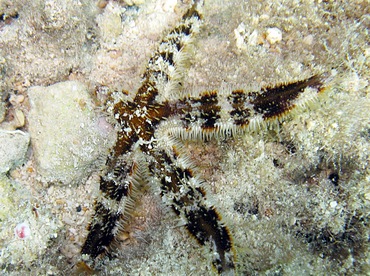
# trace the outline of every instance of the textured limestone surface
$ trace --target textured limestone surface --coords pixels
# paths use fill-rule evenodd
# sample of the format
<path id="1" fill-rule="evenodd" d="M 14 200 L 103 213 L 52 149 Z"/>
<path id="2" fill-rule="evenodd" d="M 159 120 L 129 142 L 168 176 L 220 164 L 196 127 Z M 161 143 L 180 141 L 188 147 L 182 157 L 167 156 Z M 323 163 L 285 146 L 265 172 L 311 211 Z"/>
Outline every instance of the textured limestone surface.
<path id="1" fill-rule="evenodd" d="M 22 270 L 33 266 L 37 263 L 42 263 L 40 258 L 45 252 L 49 246 L 50 240 L 57 237 L 58 230 L 63 224 L 57 223 L 57 219 L 50 215 L 51 211 L 51 207 L 42 208 L 38 211 L 35 210 L 40 206 L 36 205 L 34 197 L 28 187 L 4 176 L 0 176 L 0 219 L 1 223 L 0 238 L 0 246 L 1 250 L 0 261 L 0 267 L 12 267 L 15 271 L 17 267 Z M 3 275 L 17 275 L 10 272 L 2 272 Z M 37 216 L 34 215 L 37 211 Z"/>
<path id="2" fill-rule="evenodd" d="M 21 164 L 25 161 L 26 154 L 27 152 L 30 139 L 29 134 L 25 133 L 21 131 L 6 131 L 0 129 L 0 174 L 6 173 L 11 169 Z"/>
<path id="3" fill-rule="evenodd" d="M 239 275 L 365 275 L 369 273 L 370 155 L 370 93 L 369 0 L 343 1 L 269 1 L 207 0 L 203 9 L 203 24 L 195 42 L 184 84 L 184 93 L 225 88 L 257 89 L 262 86 L 304 78 L 319 73 L 329 75 L 326 93 L 310 106 L 299 110 L 281 122 L 232 138 L 205 142 L 195 141 L 186 143 L 191 159 L 202 172 L 209 198 L 222 215 L 234 239 Z M 31 134 L 31 154 L 26 165 L 8 171 L 9 178 L 1 179 L 0 210 L 1 227 L 0 268 L 3 275 L 69 275 L 74 273 L 98 191 L 99 164 L 93 160 L 101 155 L 101 131 L 106 125 L 99 115 L 105 91 L 122 91 L 130 97 L 140 85 L 141 76 L 148 60 L 164 34 L 173 28 L 184 12 L 190 1 L 161 0 L 133 1 L 47 0 L 23 1 L 0 0 L 0 86 L 1 104 L 5 109 L 0 115 L 7 123 L 12 120 L 12 110 L 23 110 L 27 121 L 20 129 Z M 162 204 L 159 192 L 147 191 L 136 213 L 139 227 L 132 230 L 133 242 L 118 248 L 118 256 L 104 262 L 100 268 L 103 275 L 212 275 L 211 257 L 191 238 L 173 212 Z M 32 232 L 27 240 L 17 239 L 13 229 L 20 223 L 27 223 Z M 88 181 L 73 185 L 55 185 L 60 182 L 69 183 L 87 177 Z M 164 214 L 151 223 L 139 223 L 150 217 L 156 218 L 157 213 Z M 9 100 L 22 95 L 26 99 L 21 103 Z M 88 85 L 72 84 L 65 80 L 73 80 Z"/>
<path id="4" fill-rule="evenodd" d="M 31 108 L 28 119 L 32 145 L 38 173 L 43 177 L 46 182 L 61 182 L 65 184 L 78 181 L 87 176 L 93 166 L 102 154 L 106 154 L 107 149 L 109 145 L 106 138 L 110 130 L 104 128 L 100 123 L 99 119 L 95 116 L 93 103 L 88 93 L 85 85 L 76 81 L 68 81 L 59 83 L 46 87 L 39 86 L 29 88 L 28 93 Z"/>

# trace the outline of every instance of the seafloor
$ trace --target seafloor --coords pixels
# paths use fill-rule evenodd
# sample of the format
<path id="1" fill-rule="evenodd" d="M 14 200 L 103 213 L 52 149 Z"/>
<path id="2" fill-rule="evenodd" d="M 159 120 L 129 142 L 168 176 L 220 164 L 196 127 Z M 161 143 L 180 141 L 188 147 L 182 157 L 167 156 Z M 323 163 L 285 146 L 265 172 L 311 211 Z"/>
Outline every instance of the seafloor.
<path id="1" fill-rule="evenodd" d="M 237 261 L 237 273 L 241 275 L 364 275 L 369 273 L 370 153 L 370 108 L 369 87 L 370 47 L 369 43 L 370 15 L 370 1 L 312 1 L 308 0 L 268 1 L 229 1 L 207 0 L 203 8 L 203 24 L 195 40 L 183 91 L 221 90 L 229 87 L 253 89 L 268 85 L 302 79 L 317 74 L 324 74 L 326 90 L 318 99 L 276 123 L 232 137 L 207 141 L 183 141 L 192 159 L 201 172 L 211 201 L 221 214 L 233 237 Z M 110 1 L 66 0 L 0 1 L 0 223 L 0 269 L 2 275 L 69 275 L 73 273 L 91 273 L 85 268 L 76 266 L 92 213 L 98 186 L 99 171 L 114 137 L 110 115 L 102 104 L 108 91 L 128 91 L 131 97 L 139 86 L 146 63 L 164 35 L 177 23 L 189 5 L 189 1 L 163 0 Z M 157 187 L 148 187 L 141 197 L 125 241 L 111 250 L 119 255 L 115 258 L 103 260 L 97 275 L 213 275 L 210 253 L 191 238 L 173 212 L 162 203 Z M 17 225 L 26 226 L 25 238 L 14 230 Z"/>

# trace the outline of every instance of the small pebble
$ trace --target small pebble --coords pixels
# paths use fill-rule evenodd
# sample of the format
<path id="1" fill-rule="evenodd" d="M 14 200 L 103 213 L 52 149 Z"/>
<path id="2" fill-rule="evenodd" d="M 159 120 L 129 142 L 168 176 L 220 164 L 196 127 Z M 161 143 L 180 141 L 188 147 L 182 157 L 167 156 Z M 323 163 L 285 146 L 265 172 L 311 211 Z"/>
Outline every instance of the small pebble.
<path id="1" fill-rule="evenodd" d="M 266 32 L 266 40 L 272 45 L 274 44 L 282 41 L 282 34 L 281 30 L 275 27 L 273 28 L 268 28 Z"/>
<path id="2" fill-rule="evenodd" d="M 336 201 L 332 201 L 331 203 L 330 201 L 330 207 L 334 209 L 338 204 Z"/>
<path id="3" fill-rule="evenodd" d="M 21 95 L 11 95 L 9 101 L 13 106 L 19 105 L 19 104 L 23 102 L 25 98 L 24 95 L 20 94 Z"/>
<path id="4" fill-rule="evenodd" d="M 13 122 L 12 122 L 15 128 L 19 128 L 24 126 L 25 124 L 25 117 L 23 111 L 19 109 L 15 109 L 14 112 L 14 118 Z"/>
<path id="5" fill-rule="evenodd" d="M 314 39 L 313 35 L 307 35 L 307 36 L 303 38 L 303 43 L 307 45 L 312 45 L 314 40 Z"/>

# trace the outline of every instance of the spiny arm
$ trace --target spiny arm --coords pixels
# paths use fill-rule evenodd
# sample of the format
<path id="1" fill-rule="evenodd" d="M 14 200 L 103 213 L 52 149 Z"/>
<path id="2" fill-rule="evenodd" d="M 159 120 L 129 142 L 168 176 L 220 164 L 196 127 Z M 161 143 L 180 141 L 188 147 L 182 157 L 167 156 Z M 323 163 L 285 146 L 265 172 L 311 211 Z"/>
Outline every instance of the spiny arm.
<path id="1" fill-rule="evenodd" d="M 124 230 L 125 223 L 128 221 L 135 205 L 137 190 L 140 185 L 137 177 L 138 173 L 138 165 L 127 160 L 123 161 L 122 159 L 117 162 L 115 167 L 100 178 L 100 190 L 101 194 L 96 200 L 94 211 L 95 211 L 88 229 L 89 231 L 88 235 L 81 250 L 81 254 L 85 254 L 84 259 L 91 267 L 95 267 L 95 259 L 101 255 L 105 254 L 114 242 L 119 232 Z"/>
<path id="2" fill-rule="evenodd" d="M 284 84 L 280 84 L 273 87 L 266 87 L 257 92 L 250 92 L 239 89 L 224 92 L 210 91 L 204 92 L 195 97 L 190 96 L 169 104 L 176 115 L 176 123 L 169 126 L 170 134 L 183 139 L 193 139 L 232 135 L 248 128 L 255 129 L 261 125 L 281 118 L 295 108 L 305 105 L 314 99 L 324 90 L 322 76 L 317 75 L 304 80 Z"/>
<path id="3" fill-rule="evenodd" d="M 203 246 L 209 246 L 212 253 L 212 263 L 218 273 L 223 274 L 223 273 L 232 274 L 235 268 L 235 258 L 231 236 L 227 227 L 222 223 L 221 218 L 215 207 L 210 204 L 206 197 L 206 192 L 202 186 L 202 182 L 191 165 L 190 161 L 185 158 L 181 155 L 175 140 L 168 139 L 155 145 L 152 150 L 144 146 L 143 151 L 150 151 L 150 163 L 149 168 L 161 186 L 162 198 L 167 205 L 172 207 L 175 213 L 185 222 L 185 226 L 195 239 Z"/>
<path id="4" fill-rule="evenodd" d="M 154 103 L 156 101 L 161 102 L 170 97 L 181 88 L 186 67 L 186 63 L 189 59 L 189 52 L 188 48 L 191 44 L 194 36 L 198 31 L 201 23 L 201 15 L 198 8 L 203 4 L 196 0 L 189 10 L 185 13 L 180 22 L 161 42 L 158 48 L 149 61 L 145 72 L 143 75 L 143 82 L 136 95 L 134 102 L 143 106 Z M 158 96 L 162 98 L 157 98 Z"/>

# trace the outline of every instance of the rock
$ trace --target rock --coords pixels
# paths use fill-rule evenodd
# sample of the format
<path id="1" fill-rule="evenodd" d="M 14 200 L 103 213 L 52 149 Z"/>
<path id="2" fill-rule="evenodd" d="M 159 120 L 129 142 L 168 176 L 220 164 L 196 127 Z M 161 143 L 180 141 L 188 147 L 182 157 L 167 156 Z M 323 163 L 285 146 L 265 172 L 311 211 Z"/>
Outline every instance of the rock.
<path id="1" fill-rule="evenodd" d="M 7 112 L 9 113 L 12 119 L 8 121 L 1 123 L 1 128 L 4 130 L 9 131 L 13 131 L 24 126 L 25 124 L 25 117 L 23 111 L 19 109 L 13 109 Z"/>
<path id="2" fill-rule="evenodd" d="M 13 168 L 23 163 L 24 162 L 30 139 L 29 135 L 21 131 L 12 131 L 0 130 L 0 174 L 6 173 Z"/>
<path id="3" fill-rule="evenodd" d="M 29 127 L 32 145 L 37 166 L 38 173 L 42 176 L 44 181 L 51 182 L 61 182 L 67 184 L 79 182 L 83 178 L 90 174 L 99 157 L 106 155 L 115 138 L 113 134 L 112 128 L 107 131 L 107 126 L 101 127 L 101 119 L 94 112 L 94 106 L 85 86 L 77 81 L 68 81 L 55 84 L 48 87 L 33 87 L 29 89 L 28 93 L 30 100 L 31 108 L 29 116 Z"/>

